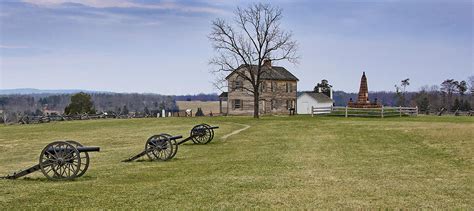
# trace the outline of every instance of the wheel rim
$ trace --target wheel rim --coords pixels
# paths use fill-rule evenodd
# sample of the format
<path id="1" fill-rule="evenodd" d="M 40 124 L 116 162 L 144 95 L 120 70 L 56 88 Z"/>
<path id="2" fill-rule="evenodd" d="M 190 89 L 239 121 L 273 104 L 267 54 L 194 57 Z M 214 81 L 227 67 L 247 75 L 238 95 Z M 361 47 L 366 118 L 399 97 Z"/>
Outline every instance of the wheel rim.
<path id="1" fill-rule="evenodd" d="M 193 142 L 199 144 L 205 144 L 209 142 L 209 138 L 211 137 L 211 133 L 208 127 L 204 124 L 202 124 L 195 126 L 191 131 L 191 135 L 193 138 Z"/>
<path id="2" fill-rule="evenodd" d="M 146 154 L 150 160 L 160 160 L 165 161 L 171 158 L 172 155 L 174 151 L 174 147 L 172 143 L 168 137 L 164 135 L 154 135 L 148 139 L 146 144 L 145 147 Z"/>
<path id="3" fill-rule="evenodd" d="M 178 145 L 176 140 L 174 139 L 175 140 L 171 140 L 171 141 L 173 145 L 173 149 L 174 147 L 173 153 L 170 157 L 169 159 L 170 159 L 174 158 L 177 153 L 178 149 Z M 159 134 L 162 135 L 167 136 L 169 138 L 173 137 L 169 134 L 163 133 L 164 134 Z"/>
<path id="4" fill-rule="evenodd" d="M 210 133 L 210 137 L 209 138 L 207 143 L 206 141 L 206 144 L 211 141 L 213 140 L 214 136 L 214 129 L 211 129 L 211 126 L 207 124 L 204 123 L 203 125 L 205 125 L 208 129 Z"/>
<path id="5" fill-rule="evenodd" d="M 194 138 L 190 139 L 194 142 L 192 143 L 199 144 L 199 141 L 197 137 L 199 135 L 197 134 L 200 129 L 203 126 L 201 125 L 197 125 L 195 126 L 191 129 L 190 136 Z"/>
<path id="6" fill-rule="evenodd" d="M 88 169 L 90 160 L 88 153 L 89 152 L 78 152 L 80 153 L 81 163 L 77 177 L 80 177 L 85 174 L 85 173 Z M 83 145 L 78 142 L 71 140 L 69 140 L 65 142 L 67 142 L 71 144 L 77 148 L 78 147 L 83 147 Z"/>
<path id="7" fill-rule="evenodd" d="M 81 161 L 80 154 L 76 148 L 76 147 L 69 143 L 62 141 L 58 141 L 49 144 L 42 150 L 39 161 L 41 171 L 48 179 L 53 180 L 70 180 L 76 178 L 81 166 Z"/>

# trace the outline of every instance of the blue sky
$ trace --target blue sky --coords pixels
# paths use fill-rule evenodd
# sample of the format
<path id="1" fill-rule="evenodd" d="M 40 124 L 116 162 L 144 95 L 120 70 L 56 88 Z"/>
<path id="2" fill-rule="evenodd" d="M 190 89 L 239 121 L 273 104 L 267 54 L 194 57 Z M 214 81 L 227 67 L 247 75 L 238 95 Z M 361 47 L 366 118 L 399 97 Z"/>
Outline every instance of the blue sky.
<path id="1" fill-rule="evenodd" d="M 20 1 L 0 0 L 0 88 L 82 89 L 123 92 L 141 92 L 167 94 L 178 94 L 219 92 L 212 84 L 215 77 L 210 71 L 214 68 L 207 64 L 214 53 L 207 36 L 211 29 L 210 22 L 217 18 L 231 19 L 235 6 L 247 6 L 252 1 L 209 1 L 93 0 L 28 0 Z M 297 65 L 281 62 L 276 65 L 284 66 L 300 78 L 298 90 L 310 90 L 322 79 L 328 79 L 336 90 L 357 91 L 362 71 L 366 71 L 370 91 L 394 90 L 394 84 L 405 78 L 411 78 L 410 90 L 418 90 L 421 86 L 439 84 L 445 79 L 467 80 L 467 76 L 474 75 L 473 42 L 473 1 L 469 0 L 304 0 L 285 1 L 270 1 L 284 10 L 283 28 L 292 32 L 299 45 L 298 53 L 301 58 Z"/>

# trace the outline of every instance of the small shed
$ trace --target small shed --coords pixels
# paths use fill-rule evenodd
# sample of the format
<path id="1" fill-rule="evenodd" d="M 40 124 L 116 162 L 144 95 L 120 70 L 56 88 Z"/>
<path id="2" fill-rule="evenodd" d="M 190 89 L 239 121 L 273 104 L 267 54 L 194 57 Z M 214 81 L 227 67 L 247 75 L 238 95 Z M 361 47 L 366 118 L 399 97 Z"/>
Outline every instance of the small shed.
<path id="1" fill-rule="evenodd" d="M 308 92 L 302 92 L 297 98 L 297 114 L 311 114 L 311 109 L 312 107 L 317 108 L 327 108 L 333 106 L 333 100 L 329 97 L 326 95 L 322 93 Z"/>

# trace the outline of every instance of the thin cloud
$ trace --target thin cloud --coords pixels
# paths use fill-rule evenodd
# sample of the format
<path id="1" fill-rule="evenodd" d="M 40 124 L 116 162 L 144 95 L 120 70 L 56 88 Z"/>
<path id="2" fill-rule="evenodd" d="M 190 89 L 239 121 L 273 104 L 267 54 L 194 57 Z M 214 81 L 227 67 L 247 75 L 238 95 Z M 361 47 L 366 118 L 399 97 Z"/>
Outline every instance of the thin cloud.
<path id="1" fill-rule="evenodd" d="M 6 45 L 0 45 L 0 49 L 27 49 L 31 47 L 26 46 L 22 46 Z"/>
<path id="2" fill-rule="evenodd" d="M 109 8 L 130 8 L 145 9 L 168 10 L 176 10 L 181 12 L 192 13 L 198 13 L 221 14 L 226 14 L 226 11 L 216 7 L 206 6 L 192 6 L 183 4 L 179 4 L 172 2 L 164 2 L 149 4 L 138 3 L 127 0 L 23 0 L 23 2 L 36 5 L 42 7 L 59 7 L 65 4 L 80 4 L 89 7 L 102 9 Z"/>

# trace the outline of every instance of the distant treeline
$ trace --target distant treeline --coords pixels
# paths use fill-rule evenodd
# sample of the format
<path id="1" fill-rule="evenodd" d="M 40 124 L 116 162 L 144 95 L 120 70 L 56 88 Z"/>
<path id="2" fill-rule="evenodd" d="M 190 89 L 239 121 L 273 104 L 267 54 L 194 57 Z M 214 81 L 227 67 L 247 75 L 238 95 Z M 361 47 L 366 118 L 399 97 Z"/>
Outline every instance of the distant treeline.
<path id="1" fill-rule="evenodd" d="M 454 111 L 458 110 L 463 111 L 471 110 L 474 105 L 474 100 L 472 87 L 469 89 L 461 89 L 458 82 L 453 80 L 447 80 L 440 86 L 423 87 L 417 92 L 389 92 L 385 91 L 375 92 L 369 92 L 369 101 L 375 101 L 386 106 L 418 106 L 421 112 L 434 112 L 442 110 L 450 111 Z M 175 111 L 179 110 L 176 101 L 215 101 L 219 100 L 218 94 L 177 95 L 169 96 L 154 94 L 120 93 L 89 93 L 93 102 L 94 110 L 98 113 L 112 113 L 118 115 L 125 115 L 131 112 L 136 113 L 143 113 L 152 115 L 157 113 L 164 109 L 168 111 Z M 6 114 L 23 115 L 33 115 L 40 116 L 49 113 L 55 113 L 60 114 L 64 113 L 65 108 L 69 105 L 72 94 L 13 94 L 9 95 L 0 95 L 0 113 Z M 333 96 L 336 106 L 345 106 L 350 99 L 357 101 L 357 93 L 348 93 L 341 91 L 334 91 Z"/>
<path id="2" fill-rule="evenodd" d="M 210 94 L 206 94 L 200 93 L 202 94 L 192 95 L 182 95 L 172 96 L 175 100 L 176 101 L 218 101 L 219 99 L 218 94 L 214 93 Z"/>
<path id="3" fill-rule="evenodd" d="M 142 112 L 147 109 L 150 110 L 159 110 L 163 109 L 170 110 L 176 110 L 177 108 L 175 101 L 173 97 L 154 94 L 147 94 L 97 93 L 91 93 L 91 95 L 95 110 L 98 112 L 112 112 L 120 114 L 124 110 L 132 112 Z M 12 112 L 33 115 L 41 115 L 45 112 L 63 113 L 65 108 L 69 105 L 71 96 L 73 94 L 61 94 L 57 95 L 49 94 L 31 94 L 27 95 L 0 95 L 0 109 L 6 112 Z"/>
<path id="4" fill-rule="evenodd" d="M 395 92 L 379 91 L 377 92 L 369 92 L 369 100 L 372 101 L 376 101 L 385 106 L 398 106 L 398 98 Z M 350 99 L 352 98 L 353 101 L 357 101 L 358 95 L 358 93 L 348 93 L 341 91 L 334 91 L 333 93 L 333 97 L 336 106 L 346 106 Z M 415 92 L 408 92 L 405 94 L 406 98 L 410 99 L 417 93 Z"/>
<path id="5" fill-rule="evenodd" d="M 175 111 L 179 109 L 177 106 L 175 101 L 215 101 L 219 99 L 217 94 L 208 94 L 186 95 L 169 96 L 156 94 L 120 93 L 88 93 L 91 95 L 95 110 L 98 112 L 112 112 L 118 114 L 124 113 L 124 111 L 131 112 L 140 112 L 158 110 L 156 111 L 161 111 L 162 109 Z M 0 95 L 0 109 L 4 112 L 28 114 L 29 115 L 43 115 L 43 111 L 59 113 L 59 114 L 63 113 L 65 108 L 69 105 L 72 94 L 59 94 L 44 93 L 40 94 L 16 94 Z"/>

